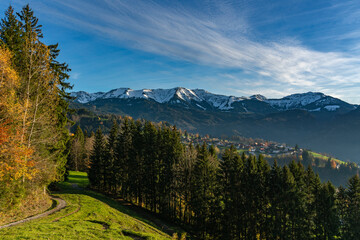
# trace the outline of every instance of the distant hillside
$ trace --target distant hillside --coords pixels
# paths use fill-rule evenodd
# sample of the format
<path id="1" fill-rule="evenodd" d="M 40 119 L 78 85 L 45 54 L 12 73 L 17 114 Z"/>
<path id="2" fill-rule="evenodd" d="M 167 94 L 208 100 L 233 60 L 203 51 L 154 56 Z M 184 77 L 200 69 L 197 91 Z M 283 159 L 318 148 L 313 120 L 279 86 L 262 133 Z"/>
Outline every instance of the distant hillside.
<path id="1" fill-rule="evenodd" d="M 340 159 L 354 161 L 359 163 L 360 150 L 357 145 L 360 141 L 360 111 L 357 105 L 353 105 L 336 98 L 319 93 L 312 93 L 295 94 L 279 99 L 268 99 L 260 94 L 249 97 L 238 97 L 213 94 L 201 89 L 192 90 L 184 88 L 131 90 L 131 89 L 122 88 L 103 93 L 97 93 L 75 92 L 71 94 L 76 98 L 71 107 L 78 108 L 86 108 L 97 113 L 110 113 L 130 116 L 136 119 L 142 118 L 157 122 L 166 121 L 188 131 L 217 136 L 226 135 L 230 136 L 235 135 L 272 140 L 279 142 L 285 142 L 291 145 L 299 144 L 304 147 L 320 152 L 326 152 Z"/>

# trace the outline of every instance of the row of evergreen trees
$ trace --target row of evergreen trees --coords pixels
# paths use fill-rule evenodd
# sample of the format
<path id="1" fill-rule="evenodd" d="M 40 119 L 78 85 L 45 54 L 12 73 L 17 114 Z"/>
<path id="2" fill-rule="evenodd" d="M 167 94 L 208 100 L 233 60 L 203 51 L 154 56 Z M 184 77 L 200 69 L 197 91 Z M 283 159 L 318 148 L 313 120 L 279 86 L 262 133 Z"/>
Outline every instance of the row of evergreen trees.
<path id="1" fill-rule="evenodd" d="M 275 162 L 272 167 L 261 157 L 239 155 L 234 147 L 227 149 L 219 160 L 214 147 L 205 145 L 199 146 L 182 146 L 180 139 L 180 132 L 174 127 L 126 119 L 120 126 L 114 124 L 108 137 L 104 137 L 100 130 L 96 131 L 90 166 L 89 175 L 91 187 L 100 191 L 120 196 L 134 203 L 179 223 L 188 228 L 198 239 L 350 239 L 360 239 L 360 181 L 358 176 L 350 178 L 347 190 L 341 187 L 337 189 L 330 183 L 322 183 L 310 167 L 305 169 L 301 163 L 292 162 L 287 166 L 281 167 Z"/>

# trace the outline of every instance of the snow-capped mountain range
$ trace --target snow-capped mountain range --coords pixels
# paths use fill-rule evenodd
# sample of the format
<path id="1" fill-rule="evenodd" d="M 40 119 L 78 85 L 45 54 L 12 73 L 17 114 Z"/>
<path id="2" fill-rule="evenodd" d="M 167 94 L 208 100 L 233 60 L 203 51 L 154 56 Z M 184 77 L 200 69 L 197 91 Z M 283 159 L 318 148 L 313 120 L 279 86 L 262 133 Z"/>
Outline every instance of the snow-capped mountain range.
<path id="1" fill-rule="evenodd" d="M 160 104 L 167 104 L 183 106 L 187 108 L 195 108 L 203 110 L 233 111 L 244 112 L 249 112 L 249 107 L 256 112 L 252 104 L 257 103 L 257 108 L 266 108 L 274 111 L 283 111 L 297 109 L 306 110 L 310 112 L 318 112 L 322 111 L 331 112 L 347 112 L 356 109 L 357 106 L 345 102 L 339 99 L 317 92 L 310 92 L 290 95 L 280 99 L 268 99 L 261 95 L 255 95 L 248 97 L 240 97 L 220 95 L 211 93 L 202 89 L 189 89 L 180 87 L 169 89 L 150 89 L 134 90 L 127 88 L 122 88 L 114 89 L 108 92 L 89 93 L 82 91 L 70 93 L 75 98 L 75 102 L 85 104 L 93 102 L 97 100 L 114 99 L 126 100 L 137 99 L 142 99 L 154 101 Z"/>

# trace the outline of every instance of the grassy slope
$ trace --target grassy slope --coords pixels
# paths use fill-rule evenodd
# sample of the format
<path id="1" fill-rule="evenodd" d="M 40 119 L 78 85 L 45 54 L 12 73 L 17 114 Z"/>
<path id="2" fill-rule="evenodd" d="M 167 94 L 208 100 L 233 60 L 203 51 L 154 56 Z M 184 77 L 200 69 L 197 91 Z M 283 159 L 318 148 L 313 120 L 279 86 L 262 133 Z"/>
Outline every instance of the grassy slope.
<path id="1" fill-rule="evenodd" d="M 1 239 L 161 239 L 172 239 L 169 235 L 157 229 L 155 225 L 150 222 L 145 223 L 146 220 L 142 219 L 135 213 L 128 208 L 107 197 L 91 191 L 82 189 L 88 184 L 86 173 L 74 172 L 70 173 L 69 181 L 60 184 L 61 191 L 53 194 L 54 195 L 60 197 L 66 201 L 68 205 L 65 209 L 44 218 L 6 229 L 0 230 Z"/>
<path id="2" fill-rule="evenodd" d="M 328 160 L 329 158 L 328 156 L 322 155 L 322 154 L 310 151 L 310 152 L 313 156 L 314 157 L 319 158 L 324 160 Z M 345 162 L 335 158 L 331 158 L 331 159 L 340 164 L 346 164 Z"/>

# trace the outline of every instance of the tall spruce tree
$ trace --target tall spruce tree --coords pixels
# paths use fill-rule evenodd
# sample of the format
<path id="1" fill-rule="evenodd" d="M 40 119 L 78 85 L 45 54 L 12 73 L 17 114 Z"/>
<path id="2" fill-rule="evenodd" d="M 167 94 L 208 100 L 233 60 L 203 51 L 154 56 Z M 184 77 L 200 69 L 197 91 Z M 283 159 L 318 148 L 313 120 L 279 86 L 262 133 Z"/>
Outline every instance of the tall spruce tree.
<path id="1" fill-rule="evenodd" d="M 317 239 L 324 239 L 326 240 L 337 239 L 338 235 L 340 221 L 338 215 L 336 205 L 335 191 L 335 187 L 329 182 L 322 185 L 320 189 L 316 192 L 315 196 L 316 214 L 314 218 L 315 228 L 314 232 Z"/>
<path id="2" fill-rule="evenodd" d="M 221 184 L 221 191 L 222 199 L 224 204 L 221 225 L 222 223 L 221 235 L 222 239 L 235 239 L 241 239 L 241 228 L 244 224 L 243 220 L 243 216 L 245 212 L 243 205 L 244 200 L 244 196 L 242 190 L 242 185 L 241 178 L 244 166 L 243 160 L 239 156 L 235 147 L 231 145 L 230 149 L 226 149 L 222 156 L 221 166 L 219 172 L 219 181 Z"/>
<path id="3" fill-rule="evenodd" d="M 144 155 L 146 156 L 144 160 L 144 166 L 147 172 L 146 177 L 144 193 L 146 197 L 146 205 L 151 211 L 156 212 L 157 208 L 157 200 L 159 172 L 160 165 L 159 162 L 159 155 L 158 132 L 154 124 L 148 121 L 146 121 L 144 125 Z"/>
<path id="4" fill-rule="evenodd" d="M 216 166 L 212 163 L 210 159 L 210 155 L 206 146 L 205 143 L 200 147 L 198 149 L 197 160 L 194 167 L 192 187 L 191 200 L 191 206 L 194 213 L 194 228 L 198 236 L 202 239 L 211 239 L 211 234 L 213 229 L 211 217 L 215 206 L 216 202 L 215 190 L 217 186 L 216 171 L 217 171 Z"/>
<path id="5" fill-rule="evenodd" d="M 296 184 L 294 196 L 294 205 L 293 214 L 291 215 L 292 229 L 292 234 L 295 239 L 310 239 L 311 237 L 310 231 L 307 224 L 307 204 L 305 178 L 305 171 L 303 166 L 300 162 L 298 163 L 292 161 L 289 165 L 289 169 L 293 176 Z"/>
<path id="6" fill-rule="evenodd" d="M 342 219 L 343 221 L 344 226 L 342 236 L 344 240 L 356 239 L 360 239 L 360 179 L 358 175 L 356 175 L 348 180 L 348 187 L 346 192 L 347 200 L 348 200 L 344 218 Z"/>
<path id="7" fill-rule="evenodd" d="M 131 159 L 130 158 L 130 154 L 132 150 L 133 145 L 132 144 L 132 140 L 133 134 L 131 121 L 126 117 L 120 128 L 120 131 L 117 138 L 115 146 L 115 152 L 116 160 L 114 163 L 115 180 L 117 184 L 116 189 L 120 189 L 120 195 L 126 199 L 130 200 L 131 196 L 130 192 L 129 179 L 129 174 L 132 174 L 131 164 L 130 163 Z"/>
<path id="8" fill-rule="evenodd" d="M 93 150 L 90 157 L 91 162 L 89 171 L 88 176 L 91 186 L 96 189 L 103 190 L 104 178 L 103 172 L 104 172 L 105 145 L 105 141 L 104 137 L 100 128 L 96 131 L 94 143 Z"/>
<path id="9" fill-rule="evenodd" d="M 112 193 L 116 193 L 116 189 L 114 188 L 116 185 L 114 168 L 116 159 L 115 152 L 116 143 L 118 135 L 119 127 L 116 121 L 114 121 L 107 141 L 105 153 L 104 170 L 105 191 Z"/>
<path id="10" fill-rule="evenodd" d="M 0 29 L 0 39 L 2 40 L 0 43 L 8 48 L 14 55 L 12 59 L 12 61 L 17 67 L 19 64 L 19 59 L 21 56 L 21 51 L 20 53 L 23 43 L 24 39 L 22 37 L 21 23 L 18 19 L 13 7 L 9 6 L 5 13 L 5 17 L 1 20 Z"/>

